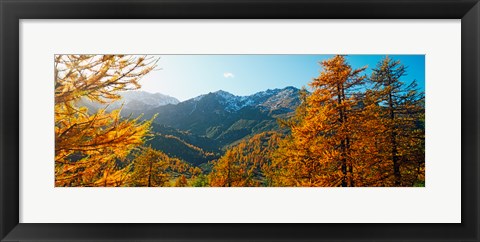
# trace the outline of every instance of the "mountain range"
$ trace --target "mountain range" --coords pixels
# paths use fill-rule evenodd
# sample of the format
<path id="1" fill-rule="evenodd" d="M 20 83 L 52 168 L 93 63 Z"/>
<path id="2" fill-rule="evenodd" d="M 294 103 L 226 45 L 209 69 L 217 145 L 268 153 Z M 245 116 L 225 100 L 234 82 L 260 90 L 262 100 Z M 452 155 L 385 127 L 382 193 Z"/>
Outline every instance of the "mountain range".
<path id="1" fill-rule="evenodd" d="M 222 90 L 201 95 L 182 102 L 172 97 L 158 93 L 154 94 L 142 91 L 133 91 L 122 93 L 122 99 L 111 104 L 109 108 L 117 108 L 123 104 L 121 115 L 125 117 L 136 117 L 141 115 L 143 119 L 149 119 L 156 116 L 153 122 L 152 129 L 155 134 L 154 138 L 148 141 L 148 145 L 164 152 L 170 156 L 179 158 L 198 166 L 206 163 L 217 158 L 229 147 L 244 139 L 262 132 L 274 130 L 285 132 L 279 125 L 277 119 L 283 119 L 289 117 L 300 103 L 299 94 L 299 89 L 290 86 L 280 89 L 271 89 L 246 96 L 238 96 Z M 90 105 L 90 108 L 98 108 Z"/>

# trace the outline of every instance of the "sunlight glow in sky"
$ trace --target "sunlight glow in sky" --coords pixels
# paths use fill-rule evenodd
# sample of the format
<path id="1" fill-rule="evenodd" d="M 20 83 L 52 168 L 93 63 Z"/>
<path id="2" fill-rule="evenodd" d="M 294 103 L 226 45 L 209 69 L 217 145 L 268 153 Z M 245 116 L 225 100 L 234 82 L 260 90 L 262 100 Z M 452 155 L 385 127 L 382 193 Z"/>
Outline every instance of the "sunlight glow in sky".
<path id="1" fill-rule="evenodd" d="M 157 70 L 146 75 L 140 82 L 142 86 L 141 90 L 153 93 L 162 93 L 176 98 L 182 101 L 207 93 L 222 90 L 241 96 L 250 95 L 263 90 L 293 86 L 299 88 L 307 86 L 310 81 L 319 75 L 321 67 L 318 63 L 334 55 L 160 55 Z M 406 83 L 416 80 L 420 89 L 424 92 L 425 86 L 425 55 L 389 55 L 395 60 L 400 60 L 407 68 L 407 75 L 400 79 Z M 369 66 L 365 72 L 368 76 L 379 61 L 385 57 L 384 55 L 349 55 L 346 60 L 354 68 Z"/>

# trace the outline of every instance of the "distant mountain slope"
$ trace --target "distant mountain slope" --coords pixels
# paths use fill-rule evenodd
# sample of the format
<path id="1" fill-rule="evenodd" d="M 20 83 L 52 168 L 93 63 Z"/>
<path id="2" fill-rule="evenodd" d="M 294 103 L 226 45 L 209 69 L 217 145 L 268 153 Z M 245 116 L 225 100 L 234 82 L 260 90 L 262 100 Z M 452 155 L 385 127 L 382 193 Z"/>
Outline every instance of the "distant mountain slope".
<path id="1" fill-rule="evenodd" d="M 200 148 L 206 152 L 216 153 L 220 153 L 219 145 L 216 141 L 204 136 L 200 136 L 192 133 L 188 131 L 180 130 L 164 125 L 153 123 L 152 126 L 152 131 L 156 134 L 160 134 L 164 136 L 174 136 L 185 142 L 194 146 Z"/>
<path id="2" fill-rule="evenodd" d="M 181 139 L 175 136 L 171 135 L 165 135 L 158 132 L 151 141 L 150 139 L 147 144 L 154 148 L 163 152 L 172 157 L 178 158 L 187 162 L 193 165 L 198 166 L 212 160 L 217 159 L 220 155 L 217 153 L 208 152 Z"/>
<path id="3" fill-rule="evenodd" d="M 173 97 L 159 93 L 151 93 L 143 91 L 129 91 L 121 94 L 122 98 L 122 101 L 124 101 L 128 104 L 130 102 L 135 101 L 139 101 L 150 106 L 155 107 L 161 106 L 169 104 L 177 104 L 181 101 Z"/>
<path id="4" fill-rule="evenodd" d="M 84 99 L 80 100 L 79 103 L 81 106 L 85 106 L 94 111 L 107 106 L 107 111 L 120 108 L 123 104 L 122 113 L 137 113 L 141 111 L 147 110 L 161 106 L 169 104 L 177 104 L 181 101 L 173 97 L 159 93 L 149 93 L 149 92 L 134 90 L 136 91 L 128 91 L 119 93 L 122 97 L 122 98 L 111 103 L 108 106 L 94 102 Z"/>

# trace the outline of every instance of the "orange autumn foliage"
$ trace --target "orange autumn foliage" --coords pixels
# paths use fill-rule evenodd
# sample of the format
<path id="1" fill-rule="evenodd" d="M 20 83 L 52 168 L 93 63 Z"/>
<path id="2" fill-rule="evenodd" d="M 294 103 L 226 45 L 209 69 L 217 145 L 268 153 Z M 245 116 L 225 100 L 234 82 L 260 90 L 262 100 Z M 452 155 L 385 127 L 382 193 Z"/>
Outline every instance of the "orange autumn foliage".
<path id="1" fill-rule="evenodd" d="M 352 132 L 356 123 L 355 116 L 355 108 L 358 104 L 358 100 L 353 91 L 358 86 L 362 84 L 366 76 L 361 74 L 365 68 L 353 69 L 346 62 L 345 57 L 339 55 L 320 63 L 323 69 L 320 75 L 310 83 L 313 91 L 304 101 L 302 109 L 297 112 L 297 122 L 290 124 L 291 134 L 281 144 L 276 155 L 277 163 L 282 163 L 283 170 L 279 184 L 285 186 L 354 186 L 354 152 L 352 145 L 356 136 Z"/>
<path id="2" fill-rule="evenodd" d="M 282 117 L 290 117 L 285 119 L 279 119 L 280 129 L 252 135 L 226 148 L 225 153 L 218 159 L 196 167 L 160 151 L 143 145 L 152 135 L 161 135 L 150 132 L 153 119 L 142 121 L 141 117 L 120 117 L 121 108 L 108 111 L 109 104 L 121 98 L 120 92 L 140 88 L 139 80 L 155 68 L 157 60 L 146 57 L 117 55 L 56 55 L 55 60 L 55 186 L 143 186 L 147 187 L 184 186 L 241 187 L 276 186 L 292 187 L 411 186 L 425 186 L 425 113 L 424 94 L 418 91 L 415 82 L 407 86 L 402 82 L 407 70 L 400 62 L 387 57 L 380 61 L 368 78 L 365 73 L 366 67 L 355 69 L 350 66 L 345 56 L 338 55 L 320 63 L 321 73 L 309 83 L 310 89 L 303 88 L 299 93 L 300 104 L 294 112 Z M 206 152 L 178 137 L 166 134 L 165 138 L 174 140 L 207 157 L 218 157 L 212 152 Z M 103 104 L 102 108 L 91 110 L 83 106 L 87 101 Z"/>
<path id="3" fill-rule="evenodd" d="M 415 84 L 405 87 L 398 79 L 404 75 L 404 67 L 388 58 L 379 63 L 379 67 L 375 70 L 366 84 L 366 76 L 361 74 L 365 68 L 354 70 L 350 67 L 343 56 L 336 56 L 321 63 L 322 69 L 321 75 L 310 83 L 313 90 L 311 94 L 302 94 L 302 103 L 297 109 L 294 117 L 281 123 L 290 128 L 291 134 L 281 141 L 279 147 L 273 156 L 273 163 L 279 169 L 274 183 L 278 186 L 413 186 L 424 181 L 424 115 L 423 94 L 416 91 Z"/>
<path id="4" fill-rule="evenodd" d="M 271 186 L 275 172 L 272 168 L 271 154 L 276 148 L 280 135 L 275 132 L 266 132 L 255 135 L 247 140 L 242 141 L 237 145 L 227 150 L 224 156 L 215 162 L 212 171 L 209 175 L 210 186 L 217 187 L 246 187 L 267 186 Z"/>
<path id="5" fill-rule="evenodd" d="M 424 132 L 425 118 L 424 94 L 418 91 L 416 82 L 414 80 L 410 85 L 406 85 L 399 79 L 406 75 L 407 68 L 398 61 L 393 60 L 388 56 L 381 60 L 373 71 L 370 81 L 373 87 L 367 92 L 370 96 L 370 100 L 366 102 L 367 108 L 375 110 L 377 123 L 375 134 L 377 134 L 376 141 L 380 143 L 378 154 L 384 162 L 388 162 L 389 168 L 384 170 L 384 174 L 390 174 L 389 184 L 396 186 L 412 186 L 419 182 L 424 184 L 425 148 L 425 136 Z"/>
<path id="6" fill-rule="evenodd" d="M 129 170 L 129 175 L 127 183 L 126 181 L 126 186 L 142 187 L 155 187 L 178 186 L 187 186 L 188 184 L 187 177 L 191 178 L 200 174 L 201 173 L 198 168 L 190 166 L 189 164 L 179 159 L 170 157 L 162 152 L 149 147 L 142 147 L 132 160 L 131 166 L 131 170 Z M 175 184 L 170 184 L 174 179 L 176 179 Z"/>
<path id="7" fill-rule="evenodd" d="M 120 98 L 118 92 L 140 88 L 138 81 L 146 74 L 155 68 L 155 61 L 149 58 L 119 55 L 56 55 L 55 60 L 55 186 L 108 186 L 121 185 L 126 177 L 120 170 L 117 162 L 126 157 L 132 149 L 143 143 L 148 135 L 151 121 L 139 121 L 139 119 L 120 119 L 120 110 L 106 111 L 106 107 L 93 112 L 85 107 L 77 106 L 81 98 L 92 101 L 107 104 Z"/>

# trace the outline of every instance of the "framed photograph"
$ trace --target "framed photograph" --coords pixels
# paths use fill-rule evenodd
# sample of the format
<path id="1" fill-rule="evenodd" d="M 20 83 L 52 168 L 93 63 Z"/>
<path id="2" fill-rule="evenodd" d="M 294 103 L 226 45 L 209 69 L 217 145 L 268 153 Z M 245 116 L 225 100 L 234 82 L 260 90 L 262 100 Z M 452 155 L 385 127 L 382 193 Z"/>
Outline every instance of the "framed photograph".
<path id="1" fill-rule="evenodd" d="M 49 240 L 114 241 L 278 241 L 479 241 L 479 194 L 478 125 L 480 5 L 477 0 L 373 1 L 270 1 L 174 1 L 162 0 L 140 1 L 3 1 L 1 5 L 0 86 L 1 241 Z"/>

